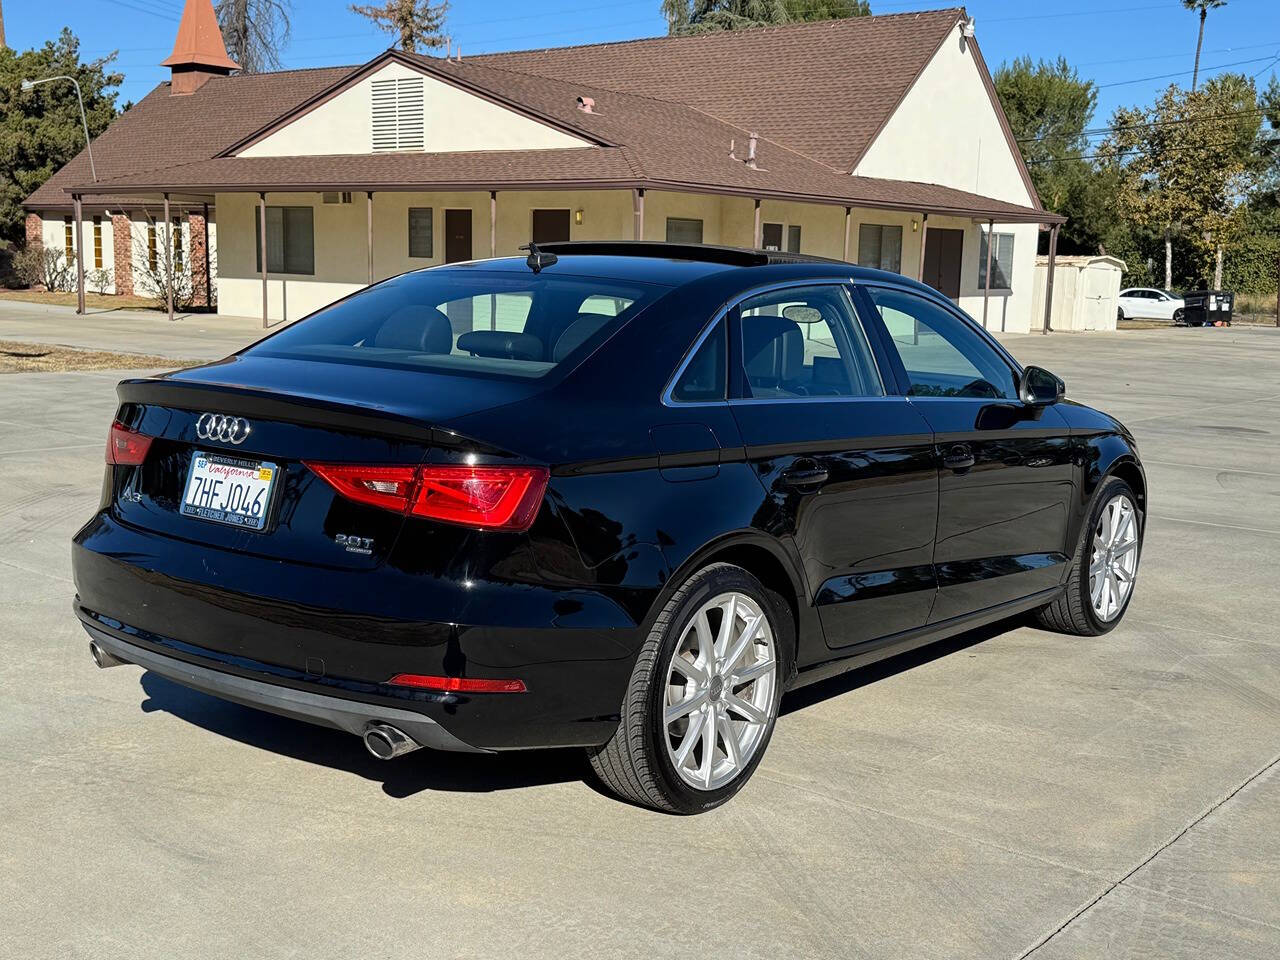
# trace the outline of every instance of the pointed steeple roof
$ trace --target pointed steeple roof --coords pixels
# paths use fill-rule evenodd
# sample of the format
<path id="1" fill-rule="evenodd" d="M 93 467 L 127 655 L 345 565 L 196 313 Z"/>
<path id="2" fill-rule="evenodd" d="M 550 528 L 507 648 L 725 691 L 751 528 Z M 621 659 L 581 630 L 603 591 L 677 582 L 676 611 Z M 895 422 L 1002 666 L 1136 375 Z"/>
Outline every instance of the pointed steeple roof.
<path id="1" fill-rule="evenodd" d="M 161 65 L 170 67 L 199 66 L 225 70 L 239 69 L 239 65 L 228 56 L 214 11 L 212 0 L 186 0 L 173 52 Z"/>

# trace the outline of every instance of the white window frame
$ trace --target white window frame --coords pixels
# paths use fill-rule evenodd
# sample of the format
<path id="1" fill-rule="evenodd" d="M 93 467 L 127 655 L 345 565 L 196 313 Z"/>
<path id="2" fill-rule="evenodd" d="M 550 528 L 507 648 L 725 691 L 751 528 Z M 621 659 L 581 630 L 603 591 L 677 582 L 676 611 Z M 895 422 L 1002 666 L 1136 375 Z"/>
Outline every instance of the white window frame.
<path id="1" fill-rule="evenodd" d="M 995 245 L 991 260 L 995 279 L 1006 281 L 1003 285 L 996 283 L 990 287 L 991 292 L 1007 293 L 1012 291 L 1012 274 L 1016 244 L 1016 235 L 1011 231 L 998 231 L 994 231 Z M 985 279 L 987 259 L 988 231 L 983 226 L 979 231 L 980 235 L 977 281 L 977 289 L 982 292 L 985 288 Z M 1007 263 L 1001 263 L 1002 246 L 1007 239 L 1008 245 Z"/>

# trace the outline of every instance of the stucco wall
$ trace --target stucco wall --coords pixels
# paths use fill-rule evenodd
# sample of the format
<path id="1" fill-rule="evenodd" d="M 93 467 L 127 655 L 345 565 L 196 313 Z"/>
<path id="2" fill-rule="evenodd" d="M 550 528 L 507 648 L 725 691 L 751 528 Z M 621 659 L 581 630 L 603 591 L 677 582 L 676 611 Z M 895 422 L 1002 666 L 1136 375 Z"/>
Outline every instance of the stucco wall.
<path id="1" fill-rule="evenodd" d="M 107 294 L 115 293 L 114 276 L 114 235 L 111 217 L 100 212 L 92 213 L 86 210 L 82 224 L 82 234 L 85 254 L 84 265 L 86 276 L 86 291 L 98 293 L 99 289 L 88 277 L 97 268 L 94 256 L 95 249 L 93 215 L 101 217 L 102 254 L 103 266 L 111 275 L 112 281 L 103 288 Z M 66 243 L 64 213 L 50 211 L 42 215 L 42 239 L 45 249 L 64 250 L 64 255 L 69 252 Z M 72 250 L 78 242 L 74 234 L 76 226 L 72 223 L 73 239 Z M 71 281 L 74 290 L 74 273 Z"/>
<path id="2" fill-rule="evenodd" d="M 587 142 L 398 63 L 389 63 L 376 72 L 238 154 L 245 157 L 266 156 L 342 155 L 372 152 L 371 102 L 373 80 L 421 76 L 424 80 L 425 151 L 435 153 L 480 150 L 509 150 L 571 147 L 587 147 Z"/>
<path id="3" fill-rule="evenodd" d="M 940 184 L 1023 205 L 1032 203 L 969 46 L 956 30 L 944 42 L 854 170 L 861 175 Z"/>
<path id="4" fill-rule="evenodd" d="M 268 194 L 268 205 L 310 205 L 314 210 L 315 276 L 269 276 L 269 317 L 295 319 L 362 287 L 367 279 L 365 194 L 355 193 L 351 204 L 323 204 L 319 194 Z M 374 196 L 374 279 L 444 262 L 444 210 L 463 208 L 472 210 L 473 258 L 485 258 L 490 252 L 488 193 L 383 193 Z M 630 239 L 635 231 L 631 191 L 498 192 L 496 254 L 509 257 L 530 239 L 533 209 L 569 209 L 571 240 Z M 219 313 L 253 316 L 261 315 L 261 279 L 256 270 L 253 232 L 256 197 L 250 194 L 219 194 L 216 204 L 223 237 L 217 248 Z M 752 243 L 754 216 L 752 200 L 648 190 L 645 202 L 645 239 L 665 240 L 667 216 L 702 219 L 704 242 L 748 247 Z M 996 331 L 1018 332 L 1030 329 L 1037 226 L 997 227 L 997 231 L 1015 233 L 1012 291 L 992 291 L 987 326 Z M 844 215 L 843 207 L 765 201 L 761 205 L 762 223 L 773 222 L 801 226 L 801 252 L 839 259 L 843 255 Z M 857 261 L 859 224 L 870 223 L 902 226 L 902 274 L 918 276 L 922 220 L 919 215 L 855 208 L 851 215 L 849 260 Z M 978 275 L 981 225 L 963 218 L 934 216 L 929 227 L 965 230 L 959 305 L 977 319 L 982 319 L 982 295 Z M 434 241 L 432 258 L 411 258 L 408 254 L 408 208 L 432 207 Z M 580 209 L 583 223 L 574 222 Z"/>

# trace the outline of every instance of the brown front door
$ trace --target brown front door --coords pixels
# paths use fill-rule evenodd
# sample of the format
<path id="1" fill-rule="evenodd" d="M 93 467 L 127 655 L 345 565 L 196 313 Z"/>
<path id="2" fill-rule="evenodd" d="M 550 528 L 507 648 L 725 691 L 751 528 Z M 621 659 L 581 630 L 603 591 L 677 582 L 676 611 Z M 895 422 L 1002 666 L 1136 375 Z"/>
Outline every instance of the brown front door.
<path id="1" fill-rule="evenodd" d="M 532 213 L 532 242 L 537 244 L 568 241 L 570 237 L 570 211 L 566 209 L 534 209 Z"/>
<path id="2" fill-rule="evenodd" d="M 473 256 L 472 213 L 471 209 L 445 209 L 445 263 L 471 260 Z"/>
<path id="3" fill-rule="evenodd" d="M 959 229 L 940 229 L 930 228 L 926 236 L 923 281 L 953 300 L 959 299 L 964 231 Z"/>

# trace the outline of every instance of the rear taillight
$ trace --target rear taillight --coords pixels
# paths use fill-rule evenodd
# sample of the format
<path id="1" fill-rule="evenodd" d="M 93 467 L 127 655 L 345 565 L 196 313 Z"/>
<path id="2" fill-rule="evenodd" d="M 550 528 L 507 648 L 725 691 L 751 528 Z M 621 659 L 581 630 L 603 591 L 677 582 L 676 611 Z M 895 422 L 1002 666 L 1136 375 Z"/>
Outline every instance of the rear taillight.
<path id="1" fill-rule="evenodd" d="M 337 492 L 351 500 L 441 522 L 488 529 L 524 530 L 531 526 L 542 500 L 548 477 L 547 468 L 523 466 L 429 465 L 419 467 L 308 463 L 307 467 L 331 485 Z"/>
<path id="2" fill-rule="evenodd" d="M 307 462 L 307 466 L 343 496 L 351 500 L 403 513 L 408 510 L 418 483 L 417 468 L 412 467 L 323 464 Z"/>
<path id="3" fill-rule="evenodd" d="M 521 679 L 501 679 L 467 678 L 405 674 L 398 674 L 387 682 L 392 685 L 447 692 L 480 693 L 523 693 L 528 690 Z"/>
<path id="4" fill-rule="evenodd" d="M 133 430 L 116 421 L 111 426 L 105 453 L 106 463 L 110 465 L 139 465 L 144 462 L 153 438 Z"/>

